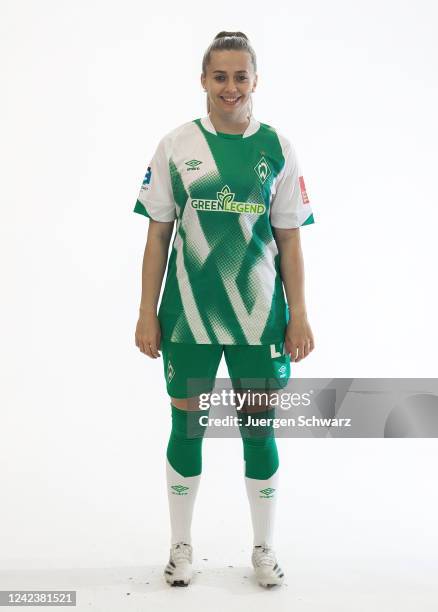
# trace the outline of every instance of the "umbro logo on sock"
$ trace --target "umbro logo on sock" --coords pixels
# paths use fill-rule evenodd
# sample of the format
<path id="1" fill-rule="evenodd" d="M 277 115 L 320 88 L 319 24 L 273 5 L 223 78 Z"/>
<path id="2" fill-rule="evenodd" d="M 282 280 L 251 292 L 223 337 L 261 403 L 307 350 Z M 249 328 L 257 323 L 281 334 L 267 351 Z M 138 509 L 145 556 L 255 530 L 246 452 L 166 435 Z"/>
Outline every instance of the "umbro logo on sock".
<path id="1" fill-rule="evenodd" d="M 261 498 L 272 498 L 275 491 L 275 489 L 269 487 L 259 491 L 259 492 L 263 494 L 264 495 L 258 496 Z"/>
<path id="2" fill-rule="evenodd" d="M 187 495 L 187 493 L 188 489 L 190 488 L 182 485 L 175 485 L 170 487 L 173 489 L 172 493 L 176 495 Z"/>

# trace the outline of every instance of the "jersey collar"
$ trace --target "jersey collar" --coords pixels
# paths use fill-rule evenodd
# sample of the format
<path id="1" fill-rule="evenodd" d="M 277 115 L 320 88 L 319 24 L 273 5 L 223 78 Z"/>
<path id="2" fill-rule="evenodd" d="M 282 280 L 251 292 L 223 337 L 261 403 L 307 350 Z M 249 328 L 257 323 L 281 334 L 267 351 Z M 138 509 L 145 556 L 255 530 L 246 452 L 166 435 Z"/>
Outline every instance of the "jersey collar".
<path id="1" fill-rule="evenodd" d="M 257 132 L 260 126 L 260 122 L 258 121 L 251 115 L 249 124 L 242 137 L 245 138 L 251 136 Z M 201 122 L 204 128 L 211 133 L 216 134 L 217 133 L 210 119 L 209 115 L 201 118 Z"/>

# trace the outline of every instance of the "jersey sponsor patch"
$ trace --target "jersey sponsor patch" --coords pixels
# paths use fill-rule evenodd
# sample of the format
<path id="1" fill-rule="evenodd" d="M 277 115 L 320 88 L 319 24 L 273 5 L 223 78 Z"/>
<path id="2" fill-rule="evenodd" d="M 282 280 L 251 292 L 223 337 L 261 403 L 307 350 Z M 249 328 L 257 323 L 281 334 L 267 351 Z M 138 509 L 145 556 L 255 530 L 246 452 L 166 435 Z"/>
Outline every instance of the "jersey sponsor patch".
<path id="1" fill-rule="evenodd" d="M 214 211 L 240 213 L 250 213 L 260 215 L 264 213 L 266 209 L 266 205 L 255 202 L 239 202 L 234 200 L 235 193 L 232 193 L 228 185 L 224 185 L 220 191 L 216 192 L 217 200 L 203 199 L 190 199 L 190 203 L 191 207 L 197 210 L 208 211 Z"/>
<path id="2" fill-rule="evenodd" d="M 299 182 L 301 194 L 303 202 L 303 204 L 309 204 L 309 199 L 307 194 L 304 180 L 303 176 L 300 176 L 299 178 Z"/>

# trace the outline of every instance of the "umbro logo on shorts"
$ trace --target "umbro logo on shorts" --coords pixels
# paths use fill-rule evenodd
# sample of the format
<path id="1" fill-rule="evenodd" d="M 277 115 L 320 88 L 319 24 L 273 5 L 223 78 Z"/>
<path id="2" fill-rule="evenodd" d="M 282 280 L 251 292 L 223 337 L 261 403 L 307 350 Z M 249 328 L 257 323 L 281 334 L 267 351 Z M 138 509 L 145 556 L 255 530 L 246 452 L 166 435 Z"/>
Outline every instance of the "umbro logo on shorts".
<path id="1" fill-rule="evenodd" d="M 282 365 L 278 370 L 280 373 L 280 378 L 284 378 L 286 375 L 286 365 Z"/>

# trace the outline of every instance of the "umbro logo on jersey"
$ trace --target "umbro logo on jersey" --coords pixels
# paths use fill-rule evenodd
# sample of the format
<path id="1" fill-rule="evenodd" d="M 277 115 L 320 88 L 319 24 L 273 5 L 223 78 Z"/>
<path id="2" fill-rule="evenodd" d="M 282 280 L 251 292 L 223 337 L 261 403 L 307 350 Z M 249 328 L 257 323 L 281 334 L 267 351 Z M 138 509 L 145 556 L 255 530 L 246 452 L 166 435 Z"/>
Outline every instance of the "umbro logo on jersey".
<path id="1" fill-rule="evenodd" d="M 190 167 L 186 168 L 187 171 L 194 170 L 199 170 L 198 166 L 204 162 L 194 159 L 184 163 L 188 166 Z"/>
<path id="2" fill-rule="evenodd" d="M 258 496 L 261 498 L 272 498 L 275 491 L 275 489 L 273 488 L 265 488 L 265 489 L 258 491 L 264 495 Z"/>
<path id="3" fill-rule="evenodd" d="M 170 487 L 173 489 L 172 493 L 176 495 L 187 495 L 187 493 L 188 489 L 190 488 L 182 485 L 175 485 Z"/>
<path id="4" fill-rule="evenodd" d="M 173 378 L 175 374 L 175 370 L 169 359 L 167 370 L 167 380 L 169 384 Z"/>
<path id="5" fill-rule="evenodd" d="M 228 185 L 225 185 L 220 192 L 217 192 L 217 200 L 191 199 L 191 207 L 197 210 L 226 212 L 237 213 L 251 213 L 260 215 L 264 213 L 266 209 L 265 205 L 260 203 L 240 202 L 234 200 L 235 193 L 232 193 Z"/>
<path id="6" fill-rule="evenodd" d="M 262 157 L 259 161 L 254 168 L 254 169 L 260 180 L 263 185 L 267 179 L 272 173 L 272 172 L 268 163 L 264 157 Z"/>

